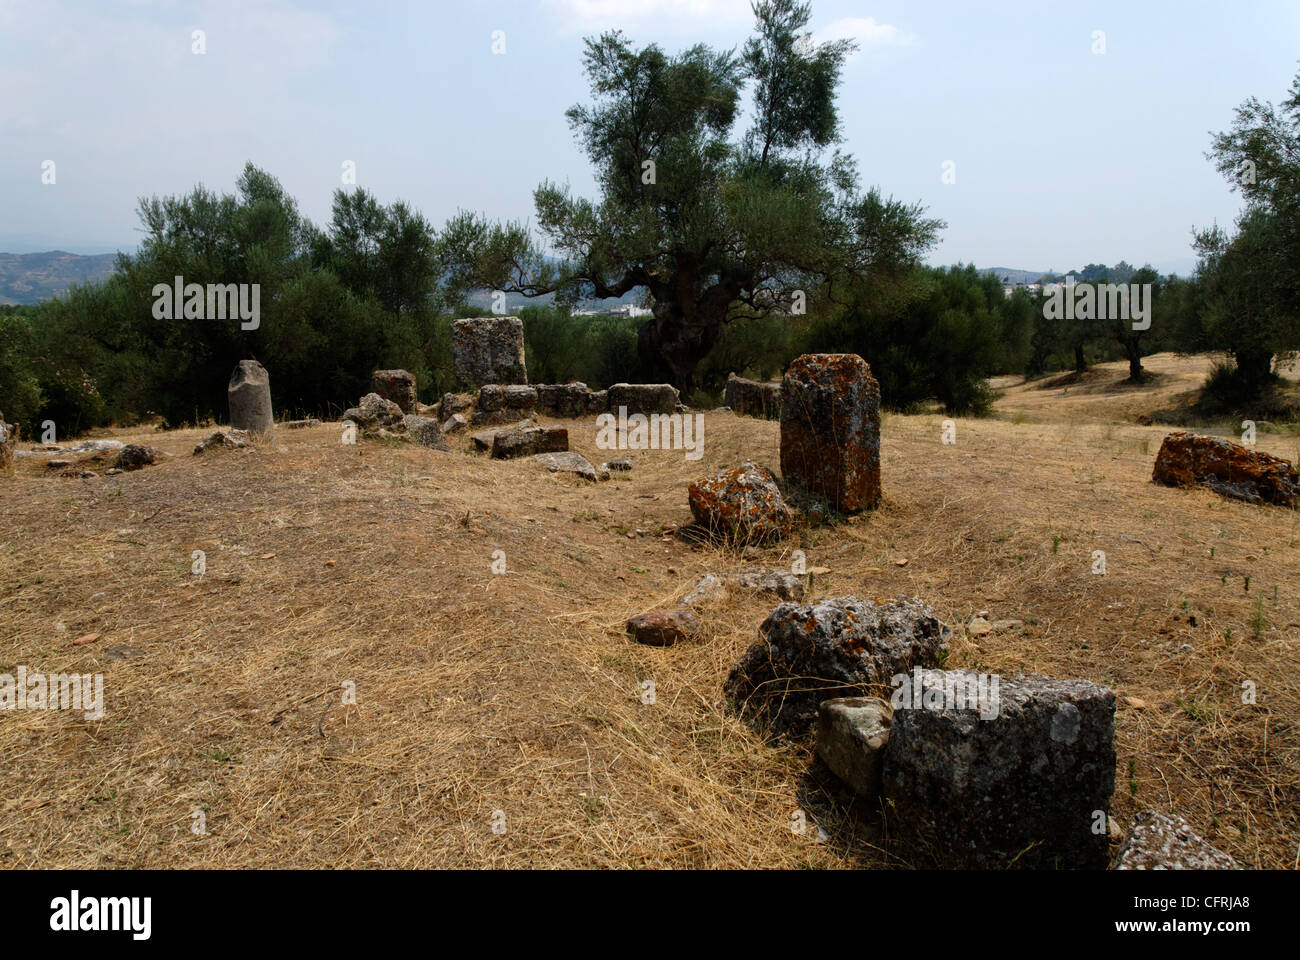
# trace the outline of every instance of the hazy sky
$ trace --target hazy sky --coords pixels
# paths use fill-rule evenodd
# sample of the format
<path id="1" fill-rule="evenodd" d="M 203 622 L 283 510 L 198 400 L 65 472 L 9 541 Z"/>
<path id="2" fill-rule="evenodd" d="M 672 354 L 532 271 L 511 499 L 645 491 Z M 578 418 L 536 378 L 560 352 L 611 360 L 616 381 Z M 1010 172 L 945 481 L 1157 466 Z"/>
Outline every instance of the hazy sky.
<path id="1" fill-rule="evenodd" d="M 749 0 L 483 0 L 331 3 L 253 2 L 63 2 L 59 0 L 0 0 L 0 250 L 101 251 L 138 243 L 137 197 L 185 192 L 196 183 L 229 192 L 246 159 L 273 172 L 317 223 L 325 221 L 344 161 L 355 161 L 358 183 L 387 201 L 405 198 L 438 225 L 462 207 L 502 218 L 531 219 L 533 187 L 549 176 L 591 195 L 591 173 L 564 120 L 565 109 L 588 96 L 580 63 L 582 37 L 610 26 L 673 51 L 698 42 L 739 47 L 751 31 Z M 855 36 L 863 49 L 847 66 L 839 100 L 847 149 L 858 157 L 865 182 L 906 201 L 919 201 L 950 224 L 931 262 L 1060 270 L 1093 261 L 1149 261 L 1165 269 L 1189 267 L 1191 228 L 1233 219 L 1239 200 L 1204 158 L 1210 132 L 1227 128 L 1235 106 L 1251 95 L 1278 102 L 1285 94 L 1300 57 L 1300 2 L 998 3 L 813 0 L 816 36 Z M 54 160 L 55 184 L 42 184 L 42 163 Z M 204 30 L 206 53 L 194 54 L 192 32 Z M 493 54 L 493 31 L 504 31 L 505 55 Z M 946 161 L 954 163 L 955 184 L 941 182 Z M 1095 53 L 1094 31 L 1104 31 L 1105 54 Z"/>

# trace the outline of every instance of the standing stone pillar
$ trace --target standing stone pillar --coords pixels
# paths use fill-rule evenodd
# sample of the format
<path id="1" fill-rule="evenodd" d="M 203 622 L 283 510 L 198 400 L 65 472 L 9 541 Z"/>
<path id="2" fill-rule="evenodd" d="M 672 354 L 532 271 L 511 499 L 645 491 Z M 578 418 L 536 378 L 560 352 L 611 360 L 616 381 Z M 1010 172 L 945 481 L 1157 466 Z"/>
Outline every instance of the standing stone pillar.
<path id="1" fill-rule="evenodd" d="M 453 354 L 456 377 L 465 385 L 481 386 L 494 384 L 505 385 L 524 385 L 528 383 L 525 361 L 525 349 L 523 323 L 519 317 L 492 317 L 460 319 L 452 321 Z"/>
<path id="2" fill-rule="evenodd" d="M 372 391 L 384 399 L 398 404 L 404 414 L 414 413 L 417 402 L 417 386 L 415 376 L 406 370 L 395 369 L 391 370 L 377 370 L 372 373 Z"/>
<path id="3" fill-rule="evenodd" d="M 232 373 L 228 388 L 231 427 L 270 438 L 274 432 L 273 412 L 269 382 L 269 375 L 264 367 L 255 360 L 241 360 Z"/>
<path id="4" fill-rule="evenodd" d="M 855 354 L 811 354 L 796 358 L 784 376 L 781 398 L 781 467 L 785 483 L 808 498 L 824 499 L 829 507 L 847 514 L 877 507 L 881 497 L 880 458 L 880 389 L 866 362 Z"/>

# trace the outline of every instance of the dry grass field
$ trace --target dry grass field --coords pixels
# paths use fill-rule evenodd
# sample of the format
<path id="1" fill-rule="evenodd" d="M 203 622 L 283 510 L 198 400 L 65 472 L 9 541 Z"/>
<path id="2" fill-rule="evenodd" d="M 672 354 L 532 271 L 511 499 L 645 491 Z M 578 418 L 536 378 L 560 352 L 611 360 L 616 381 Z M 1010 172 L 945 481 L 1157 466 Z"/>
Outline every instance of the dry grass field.
<path id="1" fill-rule="evenodd" d="M 750 457 L 778 467 L 779 425 L 710 412 L 701 462 L 673 452 L 633 452 L 634 472 L 595 486 L 534 464 L 392 444 L 341 445 L 338 425 L 279 433 L 273 445 L 192 457 L 200 431 L 110 433 L 172 454 L 138 473 L 84 480 L 53 476 L 33 457 L 0 480 L 0 671 L 103 673 L 106 713 L 96 721 L 74 711 L 0 713 L 0 867 L 143 868 L 397 867 L 906 868 L 924 865 L 801 746 L 767 744 L 726 709 L 720 688 L 731 665 L 753 641 L 773 602 L 738 593 L 703 611 L 704 640 L 661 650 L 630 643 L 623 626 L 630 615 L 670 606 L 706 571 L 789 564 L 792 549 L 805 549 L 818 595 L 920 596 L 955 630 L 948 666 L 1090 678 L 1118 691 L 1115 817 L 1123 826 L 1142 807 L 1176 811 L 1248 867 L 1295 869 L 1300 851 L 1300 513 L 1151 485 L 1152 462 L 1167 427 L 1137 425 L 1136 415 L 1166 406 L 1204 380 L 1208 359 L 1148 358 L 1157 383 L 1138 390 L 1117 385 L 1126 370 L 1113 363 L 1068 389 L 1007 381 L 994 418 L 957 421 L 957 445 L 941 444 L 941 414 L 884 417 L 882 509 L 745 556 L 673 532 L 689 522 L 687 482 Z M 1025 622 L 1022 628 L 971 639 L 962 628 L 978 610 Z M 1258 447 L 1294 461 L 1300 454 L 1300 435 L 1261 426 Z M 571 421 L 571 447 L 599 463 L 593 423 Z M 790 828 L 798 810 L 825 835 Z M 1095 550 L 1106 552 L 1106 576 L 1091 573 Z M 191 573 L 193 551 L 205 551 L 206 574 Z M 492 574 L 496 550 L 505 552 L 508 573 Z M 1243 704 L 1243 681 L 1255 684 L 1257 703 Z M 342 684 L 355 684 L 356 704 L 343 704 Z"/>

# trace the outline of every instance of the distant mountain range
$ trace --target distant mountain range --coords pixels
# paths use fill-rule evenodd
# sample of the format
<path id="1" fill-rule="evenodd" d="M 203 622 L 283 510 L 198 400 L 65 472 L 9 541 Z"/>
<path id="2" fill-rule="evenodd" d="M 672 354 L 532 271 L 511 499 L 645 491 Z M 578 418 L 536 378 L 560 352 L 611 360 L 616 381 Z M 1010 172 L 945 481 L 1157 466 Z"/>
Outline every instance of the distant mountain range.
<path id="1" fill-rule="evenodd" d="M 978 272 L 986 275 L 991 274 L 1001 280 L 1013 283 L 1035 283 L 1046 271 L 1029 271 L 1010 268 L 995 267 L 982 269 Z"/>
<path id="2" fill-rule="evenodd" d="M 1050 271 L 1045 270 L 1039 271 L 1028 271 L 1010 268 L 994 267 L 979 270 L 980 274 L 991 274 L 997 276 L 1000 281 L 1004 279 L 1012 283 L 1035 283 Z M 1191 277 L 1195 272 L 1197 260 L 1193 257 L 1183 257 L 1169 260 L 1157 261 L 1151 265 L 1162 275 L 1175 274 L 1184 278 Z M 1077 272 L 1079 267 L 1070 268 Z"/>
<path id="3" fill-rule="evenodd" d="M 20 254 L 0 253 L 0 304 L 35 304 L 62 294 L 75 284 L 102 281 L 114 272 L 116 254 L 80 255 L 59 251 Z"/>

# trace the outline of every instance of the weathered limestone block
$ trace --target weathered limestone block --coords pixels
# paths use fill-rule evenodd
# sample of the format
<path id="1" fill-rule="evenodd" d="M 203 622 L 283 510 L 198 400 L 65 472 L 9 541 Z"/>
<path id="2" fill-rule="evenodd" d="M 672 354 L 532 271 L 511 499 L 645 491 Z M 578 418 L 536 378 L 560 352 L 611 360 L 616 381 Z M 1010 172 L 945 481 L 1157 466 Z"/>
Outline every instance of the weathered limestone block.
<path id="1" fill-rule="evenodd" d="M 381 437 L 386 434 L 403 434 L 407 431 L 403 414 L 399 405 L 372 392 L 361 399 L 358 407 L 346 411 L 341 419 L 357 423 L 362 437 L 369 438 Z"/>
<path id="2" fill-rule="evenodd" d="M 757 593 L 761 596 L 772 596 L 784 601 L 803 601 L 807 592 L 805 581 L 785 570 L 777 569 L 748 569 L 718 575 L 711 573 L 705 574 L 683 601 L 683 606 L 691 606 L 727 596 L 730 588 Z"/>
<path id="3" fill-rule="evenodd" d="M 465 384 L 478 386 L 485 384 L 527 384 L 523 323 L 519 317 L 494 317 L 460 319 L 452 321 L 453 355 L 456 377 Z"/>
<path id="4" fill-rule="evenodd" d="M 607 393 L 607 410 L 617 413 L 621 407 L 626 407 L 629 414 L 636 413 L 674 413 L 680 401 L 679 390 L 668 384 L 635 384 L 619 383 L 609 387 Z"/>
<path id="5" fill-rule="evenodd" d="M 880 795 L 884 752 L 889 737 L 892 709 L 883 699 L 858 697 L 827 700 L 820 703 L 816 747 L 816 752 L 828 768 L 863 797 L 871 799 Z"/>
<path id="6" fill-rule="evenodd" d="M 118 453 L 113 464 L 114 468 L 126 471 L 134 471 L 156 463 L 160 451 L 147 446 L 135 444 L 127 444 Z"/>
<path id="7" fill-rule="evenodd" d="M 786 483 L 811 498 L 824 499 L 830 507 L 848 514 L 877 507 L 881 496 L 880 459 L 880 389 L 866 362 L 854 354 L 809 354 L 796 359 L 784 376 L 781 400 L 781 471 Z"/>
<path id="8" fill-rule="evenodd" d="M 558 453 L 568 451 L 568 436 L 566 428 L 554 427 L 527 427 L 497 433 L 493 440 L 491 458 L 496 459 L 512 459 L 544 453 Z"/>
<path id="9" fill-rule="evenodd" d="M 783 539 L 794 530 L 795 513 L 786 502 L 770 469 L 748 462 L 713 476 L 697 480 L 689 485 L 688 493 L 690 508 L 697 522 L 712 532 L 733 541 L 760 544 Z"/>
<path id="10" fill-rule="evenodd" d="M 720 600 L 727 596 L 727 586 L 724 580 L 716 575 L 710 573 L 703 576 L 683 600 L 683 607 L 695 606 L 716 600 Z"/>
<path id="11" fill-rule="evenodd" d="M 761 595 L 773 596 L 785 601 L 803 601 L 807 590 L 805 581 L 786 570 L 776 569 L 743 570 L 728 574 L 726 578 L 728 583 L 740 589 L 757 592 Z"/>
<path id="12" fill-rule="evenodd" d="M 991 677 L 970 671 L 920 670 L 904 682 L 905 704 L 896 695 L 883 772 L 883 790 L 899 815 L 894 830 L 908 836 L 915 849 L 928 851 L 941 867 L 972 868 L 1104 869 L 1108 858 L 1108 819 L 1115 774 L 1114 720 L 1115 692 L 1086 680 L 1062 680 L 1039 675 Z"/>
<path id="13" fill-rule="evenodd" d="M 534 387 L 525 385 L 494 385 L 483 386 L 479 393 L 473 423 L 477 425 L 513 422 L 533 415 L 538 401 L 538 393 Z"/>
<path id="14" fill-rule="evenodd" d="M 480 389 L 477 409 L 492 412 L 503 410 L 534 410 L 538 404 L 538 392 L 536 388 L 526 385 L 486 385 Z"/>
<path id="15" fill-rule="evenodd" d="M 375 370 L 372 375 L 372 392 L 391 402 L 397 403 L 404 413 L 413 413 L 417 404 L 417 387 L 414 375 L 404 370 Z"/>
<path id="16" fill-rule="evenodd" d="M 519 431 L 536 426 L 535 422 L 530 419 L 525 419 L 516 423 L 505 426 L 498 426 L 478 431 L 470 435 L 470 439 L 476 450 L 482 452 L 491 451 L 497 435 L 506 432 Z"/>
<path id="17" fill-rule="evenodd" d="M 567 384 L 537 385 L 537 409 L 551 416 L 562 418 L 575 418 L 583 416 L 590 412 L 591 400 L 591 391 L 582 382 L 572 382 Z"/>
<path id="18" fill-rule="evenodd" d="M 232 429 L 230 430 L 217 430 L 196 445 L 193 452 L 196 456 L 201 455 L 210 450 L 223 448 L 230 449 L 241 449 L 249 446 L 251 438 L 248 432 Z"/>
<path id="19" fill-rule="evenodd" d="M 228 385 L 228 398 L 232 428 L 269 437 L 274 434 L 274 423 L 269 375 L 261 364 L 253 360 L 242 360 L 236 365 Z"/>
<path id="20" fill-rule="evenodd" d="M 1225 496 L 1253 503 L 1264 502 L 1288 506 L 1300 498 L 1300 474 L 1290 462 L 1240 445 L 1221 438 L 1176 431 L 1165 438 L 1157 455 L 1152 478 L 1155 483 L 1172 486 L 1203 485 Z"/>
<path id="21" fill-rule="evenodd" d="M 1233 857 L 1214 847 L 1196 833 L 1188 822 L 1180 816 L 1145 809 L 1136 815 L 1122 843 L 1114 864 L 1115 870 L 1231 870 L 1242 869 Z"/>
<path id="22" fill-rule="evenodd" d="M 449 452 L 451 448 L 444 440 L 439 422 L 435 419 L 408 413 L 403 419 L 407 435 L 413 440 L 423 446 L 445 452 Z"/>
<path id="23" fill-rule="evenodd" d="M 803 604 L 782 602 L 760 626 L 760 639 L 732 669 L 723 689 L 741 711 L 775 734 L 799 737 L 807 735 L 816 719 L 821 701 L 834 698 L 888 695 L 892 678 L 918 667 L 933 667 L 946 652 L 951 632 L 928 605 L 913 597 L 871 602 L 849 596 Z"/>
<path id="24" fill-rule="evenodd" d="M 456 414 L 468 414 L 475 406 L 475 395 L 467 393 L 448 393 L 443 396 L 438 414 L 445 420 Z"/>
<path id="25" fill-rule="evenodd" d="M 584 457 L 577 452 L 568 452 L 535 454 L 534 459 L 546 467 L 550 472 L 572 473 L 592 482 L 609 479 L 608 470 L 598 470 Z"/>
<path id="26" fill-rule="evenodd" d="M 750 380 L 730 374 L 724 392 L 724 404 L 738 415 L 774 420 L 780 420 L 782 383 L 768 383 Z"/>

